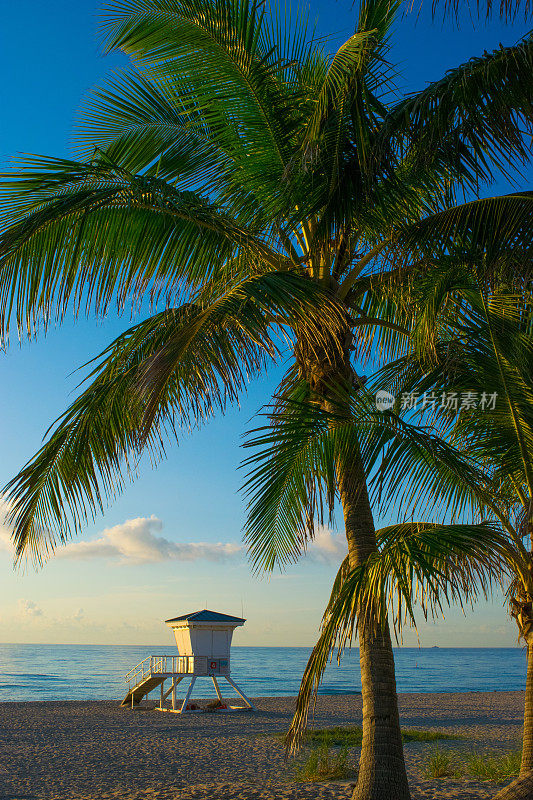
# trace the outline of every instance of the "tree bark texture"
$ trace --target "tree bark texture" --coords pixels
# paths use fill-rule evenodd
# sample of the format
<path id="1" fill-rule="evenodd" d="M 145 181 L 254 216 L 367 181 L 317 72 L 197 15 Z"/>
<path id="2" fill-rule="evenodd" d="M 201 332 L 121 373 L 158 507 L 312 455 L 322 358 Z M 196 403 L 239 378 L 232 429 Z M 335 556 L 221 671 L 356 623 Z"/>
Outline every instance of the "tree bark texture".
<path id="1" fill-rule="evenodd" d="M 523 773 L 515 780 L 495 795 L 493 800 L 533 800 L 533 771 Z"/>
<path id="2" fill-rule="evenodd" d="M 527 655 L 527 670 L 525 696 L 524 721 L 523 748 L 520 775 L 533 771 L 533 643 L 529 643 Z"/>

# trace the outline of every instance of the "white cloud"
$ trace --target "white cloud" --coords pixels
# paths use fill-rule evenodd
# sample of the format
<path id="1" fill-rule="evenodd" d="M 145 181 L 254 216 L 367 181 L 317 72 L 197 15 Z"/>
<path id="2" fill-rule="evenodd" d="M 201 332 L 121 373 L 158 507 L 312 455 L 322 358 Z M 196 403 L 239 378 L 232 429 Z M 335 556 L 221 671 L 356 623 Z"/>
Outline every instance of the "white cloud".
<path id="1" fill-rule="evenodd" d="M 8 525 L 6 518 L 9 510 L 9 506 L 4 499 L 0 498 L 0 552 L 13 553 L 13 546 L 11 540 L 11 530 Z"/>
<path id="2" fill-rule="evenodd" d="M 43 612 L 41 608 L 34 602 L 30 600 L 19 600 L 19 609 L 22 616 L 31 618 L 43 616 Z"/>
<path id="3" fill-rule="evenodd" d="M 118 559 L 123 563 L 135 564 L 160 562 L 169 560 L 190 561 L 202 560 L 219 561 L 236 556 L 243 550 L 242 546 L 236 543 L 182 543 L 169 540 L 159 534 L 163 527 L 161 520 L 153 515 L 149 518 L 140 517 L 104 530 L 98 538 L 91 541 L 70 543 L 56 551 L 56 558 L 83 560 L 97 558 Z"/>
<path id="4" fill-rule="evenodd" d="M 147 517 L 138 517 L 102 531 L 98 537 L 92 540 L 71 542 L 64 546 L 58 546 L 54 555 L 56 559 L 78 560 L 107 559 L 117 561 L 121 564 L 136 564 L 161 562 L 173 560 L 180 561 L 196 561 L 203 560 L 216 562 L 234 558 L 244 553 L 244 547 L 236 542 L 175 542 L 162 536 L 163 522 L 154 515 Z M 327 564 L 340 564 L 347 552 L 347 543 L 343 534 L 337 534 L 325 526 L 317 526 L 314 541 L 308 545 L 307 557 L 316 562 Z M 0 497 L 0 552 L 13 553 L 10 529 L 5 519 L 9 509 L 7 502 Z"/>
<path id="5" fill-rule="evenodd" d="M 344 535 L 335 533 L 325 526 L 317 526 L 314 540 L 309 546 L 308 551 L 308 555 L 312 560 L 330 564 L 336 564 L 340 565 L 347 553 L 347 542 Z"/>

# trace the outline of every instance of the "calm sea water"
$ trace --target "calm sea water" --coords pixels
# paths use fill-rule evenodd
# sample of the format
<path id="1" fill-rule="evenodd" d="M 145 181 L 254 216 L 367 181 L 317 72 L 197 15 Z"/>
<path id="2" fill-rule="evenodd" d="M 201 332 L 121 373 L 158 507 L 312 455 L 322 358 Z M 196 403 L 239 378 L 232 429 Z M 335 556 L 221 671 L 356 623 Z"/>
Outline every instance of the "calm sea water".
<path id="1" fill-rule="evenodd" d="M 166 647 L 0 644 L 0 701 L 118 699 L 124 696 L 124 674 L 147 656 L 153 654 L 172 654 L 173 647 Z M 525 688 L 526 651 L 519 648 L 496 649 L 402 648 L 395 651 L 398 691 L 403 692 L 432 692 L 514 690 Z M 310 648 L 234 647 L 232 651 L 232 676 L 250 697 L 296 695 L 300 679 L 310 652 Z M 335 662 L 328 666 L 321 688 L 321 693 L 342 694 L 360 690 L 357 649 L 344 654 L 340 667 Z M 211 682 L 206 679 L 197 681 L 195 695 L 204 698 L 213 694 Z"/>

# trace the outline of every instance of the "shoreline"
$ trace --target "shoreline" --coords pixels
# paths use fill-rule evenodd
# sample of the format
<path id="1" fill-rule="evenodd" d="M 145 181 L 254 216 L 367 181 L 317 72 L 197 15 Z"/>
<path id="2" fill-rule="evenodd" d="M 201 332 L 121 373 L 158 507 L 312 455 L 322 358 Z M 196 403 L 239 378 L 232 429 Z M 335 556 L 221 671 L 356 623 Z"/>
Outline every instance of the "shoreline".
<path id="1" fill-rule="evenodd" d="M 421 690 L 414 692 L 397 692 L 398 697 L 421 696 L 476 695 L 505 694 L 520 694 L 524 695 L 525 689 L 456 689 L 436 692 L 431 690 Z M 68 703 L 84 705 L 90 703 L 120 704 L 123 698 L 118 696 L 114 698 L 97 699 L 93 698 L 60 699 L 56 698 L 44 699 L 20 700 L 0 699 L 0 706 L 11 704 L 60 704 L 64 705 Z M 328 698 L 343 698 L 356 696 L 361 697 L 362 693 L 359 689 L 348 692 L 319 692 L 317 697 Z M 296 701 L 296 695 L 292 694 L 285 695 L 259 695 L 251 698 L 254 702 L 264 700 L 275 700 Z M 213 696 L 205 697 L 195 697 L 194 700 L 205 702 L 212 700 Z"/>
<path id="2" fill-rule="evenodd" d="M 0 703 L 0 796 L 21 800 L 177 800 L 293 800 L 343 800 L 351 795 L 350 781 L 313 784 L 295 782 L 294 762 L 286 762 L 280 735 L 288 729 L 295 697 L 256 697 L 257 713 L 173 715 L 153 712 L 154 701 L 147 701 L 134 711 L 109 700 L 74 700 L 8 701 Z M 441 730 L 463 738 L 438 741 L 439 752 L 506 753 L 516 748 L 521 732 L 524 694 L 522 690 L 481 692 L 400 693 L 399 700 L 402 727 L 420 730 Z M 484 800 L 493 796 L 504 783 L 452 777 L 429 781 L 424 772 L 428 756 L 435 748 L 435 742 L 411 741 L 404 746 L 413 800 L 428 800 L 437 796 L 445 800 Z M 361 725 L 361 695 L 319 695 L 311 728 Z M 356 765 L 359 748 L 349 749 L 350 764 Z"/>

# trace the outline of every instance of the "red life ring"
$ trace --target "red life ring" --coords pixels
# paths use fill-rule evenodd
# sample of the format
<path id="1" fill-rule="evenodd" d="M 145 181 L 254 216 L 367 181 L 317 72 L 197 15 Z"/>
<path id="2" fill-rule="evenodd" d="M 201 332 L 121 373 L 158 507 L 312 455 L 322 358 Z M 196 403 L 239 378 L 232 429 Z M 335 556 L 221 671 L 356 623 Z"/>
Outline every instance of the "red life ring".
<path id="1" fill-rule="evenodd" d="M 217 662 L 215 661 L 211 661 L 210 664 L 210 669 L 216 669 L 217 667 Z"/>

